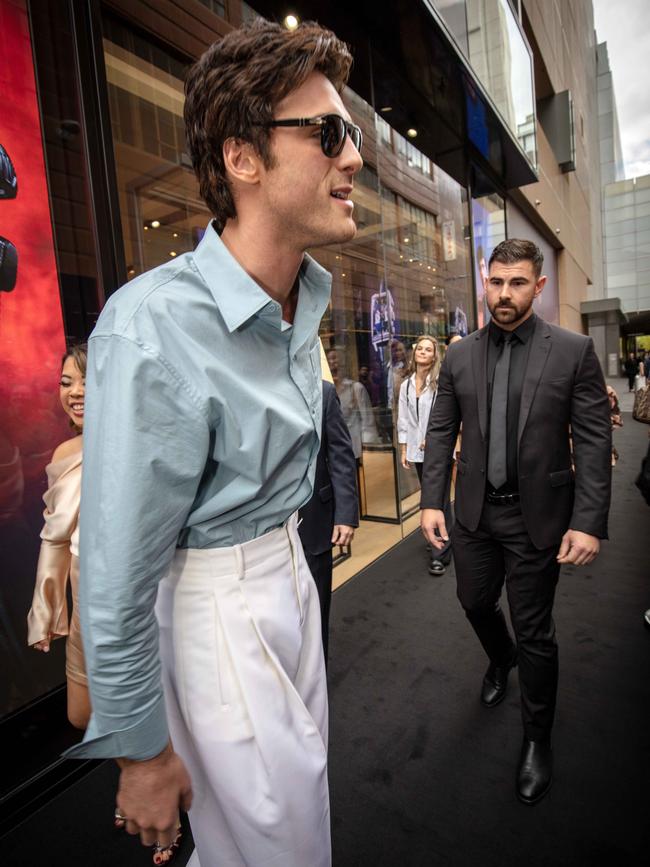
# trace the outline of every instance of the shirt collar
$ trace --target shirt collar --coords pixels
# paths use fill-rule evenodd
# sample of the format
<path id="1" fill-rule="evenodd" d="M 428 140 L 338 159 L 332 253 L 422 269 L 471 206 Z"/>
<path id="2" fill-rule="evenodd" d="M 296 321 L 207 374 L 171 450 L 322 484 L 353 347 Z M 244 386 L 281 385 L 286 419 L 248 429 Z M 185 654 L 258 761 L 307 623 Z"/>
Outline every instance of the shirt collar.
<path id="1" fill-rule="evenodd" d="M 269 320 L 279 329 L 283 329 L 281 305 L 269 296 L 244 269 L 227 248 L 210 222 L 193 255 L 194 262 L 214 298 L 228 328 L 231 333 L 257 315 Z M 299 272 L 299 294 L 294 323 L 294 331 L 309 331 L 315 317 L 320 321 L 329 302 L 331 290 L 331 275 L 306 253 Z"/>
<path id="2" fill-rule="evenodd" d="M 522 323 L 512 332 L 508 332 L 501 328 L 491 319 L 489 325 L 489 331 L 491 339 L 497 344 L 502 342 L 507 334 L 512 334 L 524 345 L 532 335 L 535 327 L 537 318 L 535 312 L 531 316 Z"/>

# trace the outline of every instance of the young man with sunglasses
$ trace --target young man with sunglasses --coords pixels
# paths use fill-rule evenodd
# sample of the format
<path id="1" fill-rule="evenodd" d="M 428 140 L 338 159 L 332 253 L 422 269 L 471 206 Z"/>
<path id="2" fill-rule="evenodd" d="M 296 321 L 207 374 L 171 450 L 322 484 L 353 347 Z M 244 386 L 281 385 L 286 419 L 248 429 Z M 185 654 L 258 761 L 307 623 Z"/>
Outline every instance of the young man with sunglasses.
<path id="1" fill-rule="evenodd" d="M 109 299 L 90 341 L 81 526 L 81 617 L 94 715 L 83 743 L 68 754 L 80 757 L 117 757 L 122 768 L 117 804 L 131 834 L 139 834 L 143 844 L 164 847 L 173 840 L 180 810 L 188 808 L 196 849 L 191 865 L 327 867 L 331 864 L 327 772 L 327 698 L 317 595 L 296 530 L 296 510 L 310 498 L 321 427 L 321 382 L 318 325 L 329 301 L 331 277 L 304 252 L 311 246 L 350 240 L 356 232 L 350 195 L 360 166 L 361 131 L 352 124 L 340 96 L 352 61 L 346 46 L 328 31 L 310 23 L 292 32 L 260 20 L 216 42 L 188 72 L 185 114 L 189 150 L 205 202 L 214 217 L 197 249 L 132 281 Z"/>

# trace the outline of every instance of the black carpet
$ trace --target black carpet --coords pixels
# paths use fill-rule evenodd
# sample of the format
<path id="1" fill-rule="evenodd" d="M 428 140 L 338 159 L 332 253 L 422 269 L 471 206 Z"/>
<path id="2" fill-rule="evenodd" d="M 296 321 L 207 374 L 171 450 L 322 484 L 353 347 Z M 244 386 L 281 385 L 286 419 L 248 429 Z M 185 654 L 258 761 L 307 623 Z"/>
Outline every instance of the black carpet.
<path id="1" fill-rule="evenodd" d="M 333 601 L 330 670 L 331 720 L 330 757 L 334 867 L 642 867 L 650 862 L 650 633 L 642 627 L 642 612 L 650 606 L 650 511 L 632 483 L 647 445 L 647 429 L 625 415 L 625 427 L 615 435 L 621 458 L 615 470 L 609 541 L 592 566 L 562 569 L 555 610 L 560 653 L 560 685 L 555 736 L 556 778 L 550 794 L 534 808 L 519 804 L 514 793 L 514 778 L 521 737 L 517 674 L 504 704 L 487 711 L 478 702 L 478 689 L 487 662 L 456 600 L 452 569 L 442 579 L 428 576 L 423 539 L 416 533 L 335 593 Z M 125 834 L 110 831 L 116 770 L 107 762 L 0 841 L 0 863 L 6 867 L 151 864 L 148 853 Z M 174 863 L 183 867 L 192 845 L 187 833 L 184 850 Z"/>

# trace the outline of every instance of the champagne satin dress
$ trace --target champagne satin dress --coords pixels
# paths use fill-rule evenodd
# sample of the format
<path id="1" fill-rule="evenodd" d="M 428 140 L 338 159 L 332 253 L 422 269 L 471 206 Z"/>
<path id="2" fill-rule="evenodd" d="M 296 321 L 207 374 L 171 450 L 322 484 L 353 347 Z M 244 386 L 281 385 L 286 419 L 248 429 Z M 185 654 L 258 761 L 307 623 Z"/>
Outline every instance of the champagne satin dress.
<path id="1" fill-rule="evenodd" d="M 43 497 L 46 507 L 44 513 L 45 522 L 41 535 L 42 540 L 37 569 L 36 580 L 32 604 L 28 617 L 28 642 L 30 646 L 52 634 L 53 639 L 67 635 L 66 652 L 66 678 L 87 686 L 77 603 L 79 578 L 78 523 L 81 489 L 82 454 L 80 452 L 47 465 L 48 489 Z M 66 592 L 68 579 L 70 579 L 73 605 L 71 618 L 69 618 Z"/>

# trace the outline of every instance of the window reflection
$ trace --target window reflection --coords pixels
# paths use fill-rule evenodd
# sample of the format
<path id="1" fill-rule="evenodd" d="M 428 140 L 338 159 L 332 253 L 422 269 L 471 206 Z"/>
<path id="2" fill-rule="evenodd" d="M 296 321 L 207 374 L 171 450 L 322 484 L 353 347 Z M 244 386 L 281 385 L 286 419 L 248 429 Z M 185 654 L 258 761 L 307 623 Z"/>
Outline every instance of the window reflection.
<path id="1" fill-rule="evenodd" d="M 491 97 L 507 125 L 518 140 L 531 164 L 536 167 L 535 112 L 531 55 L 508 0 L 467 0 L 468 42 L 469 53 L 468 57 L 475 72 Z"/>

